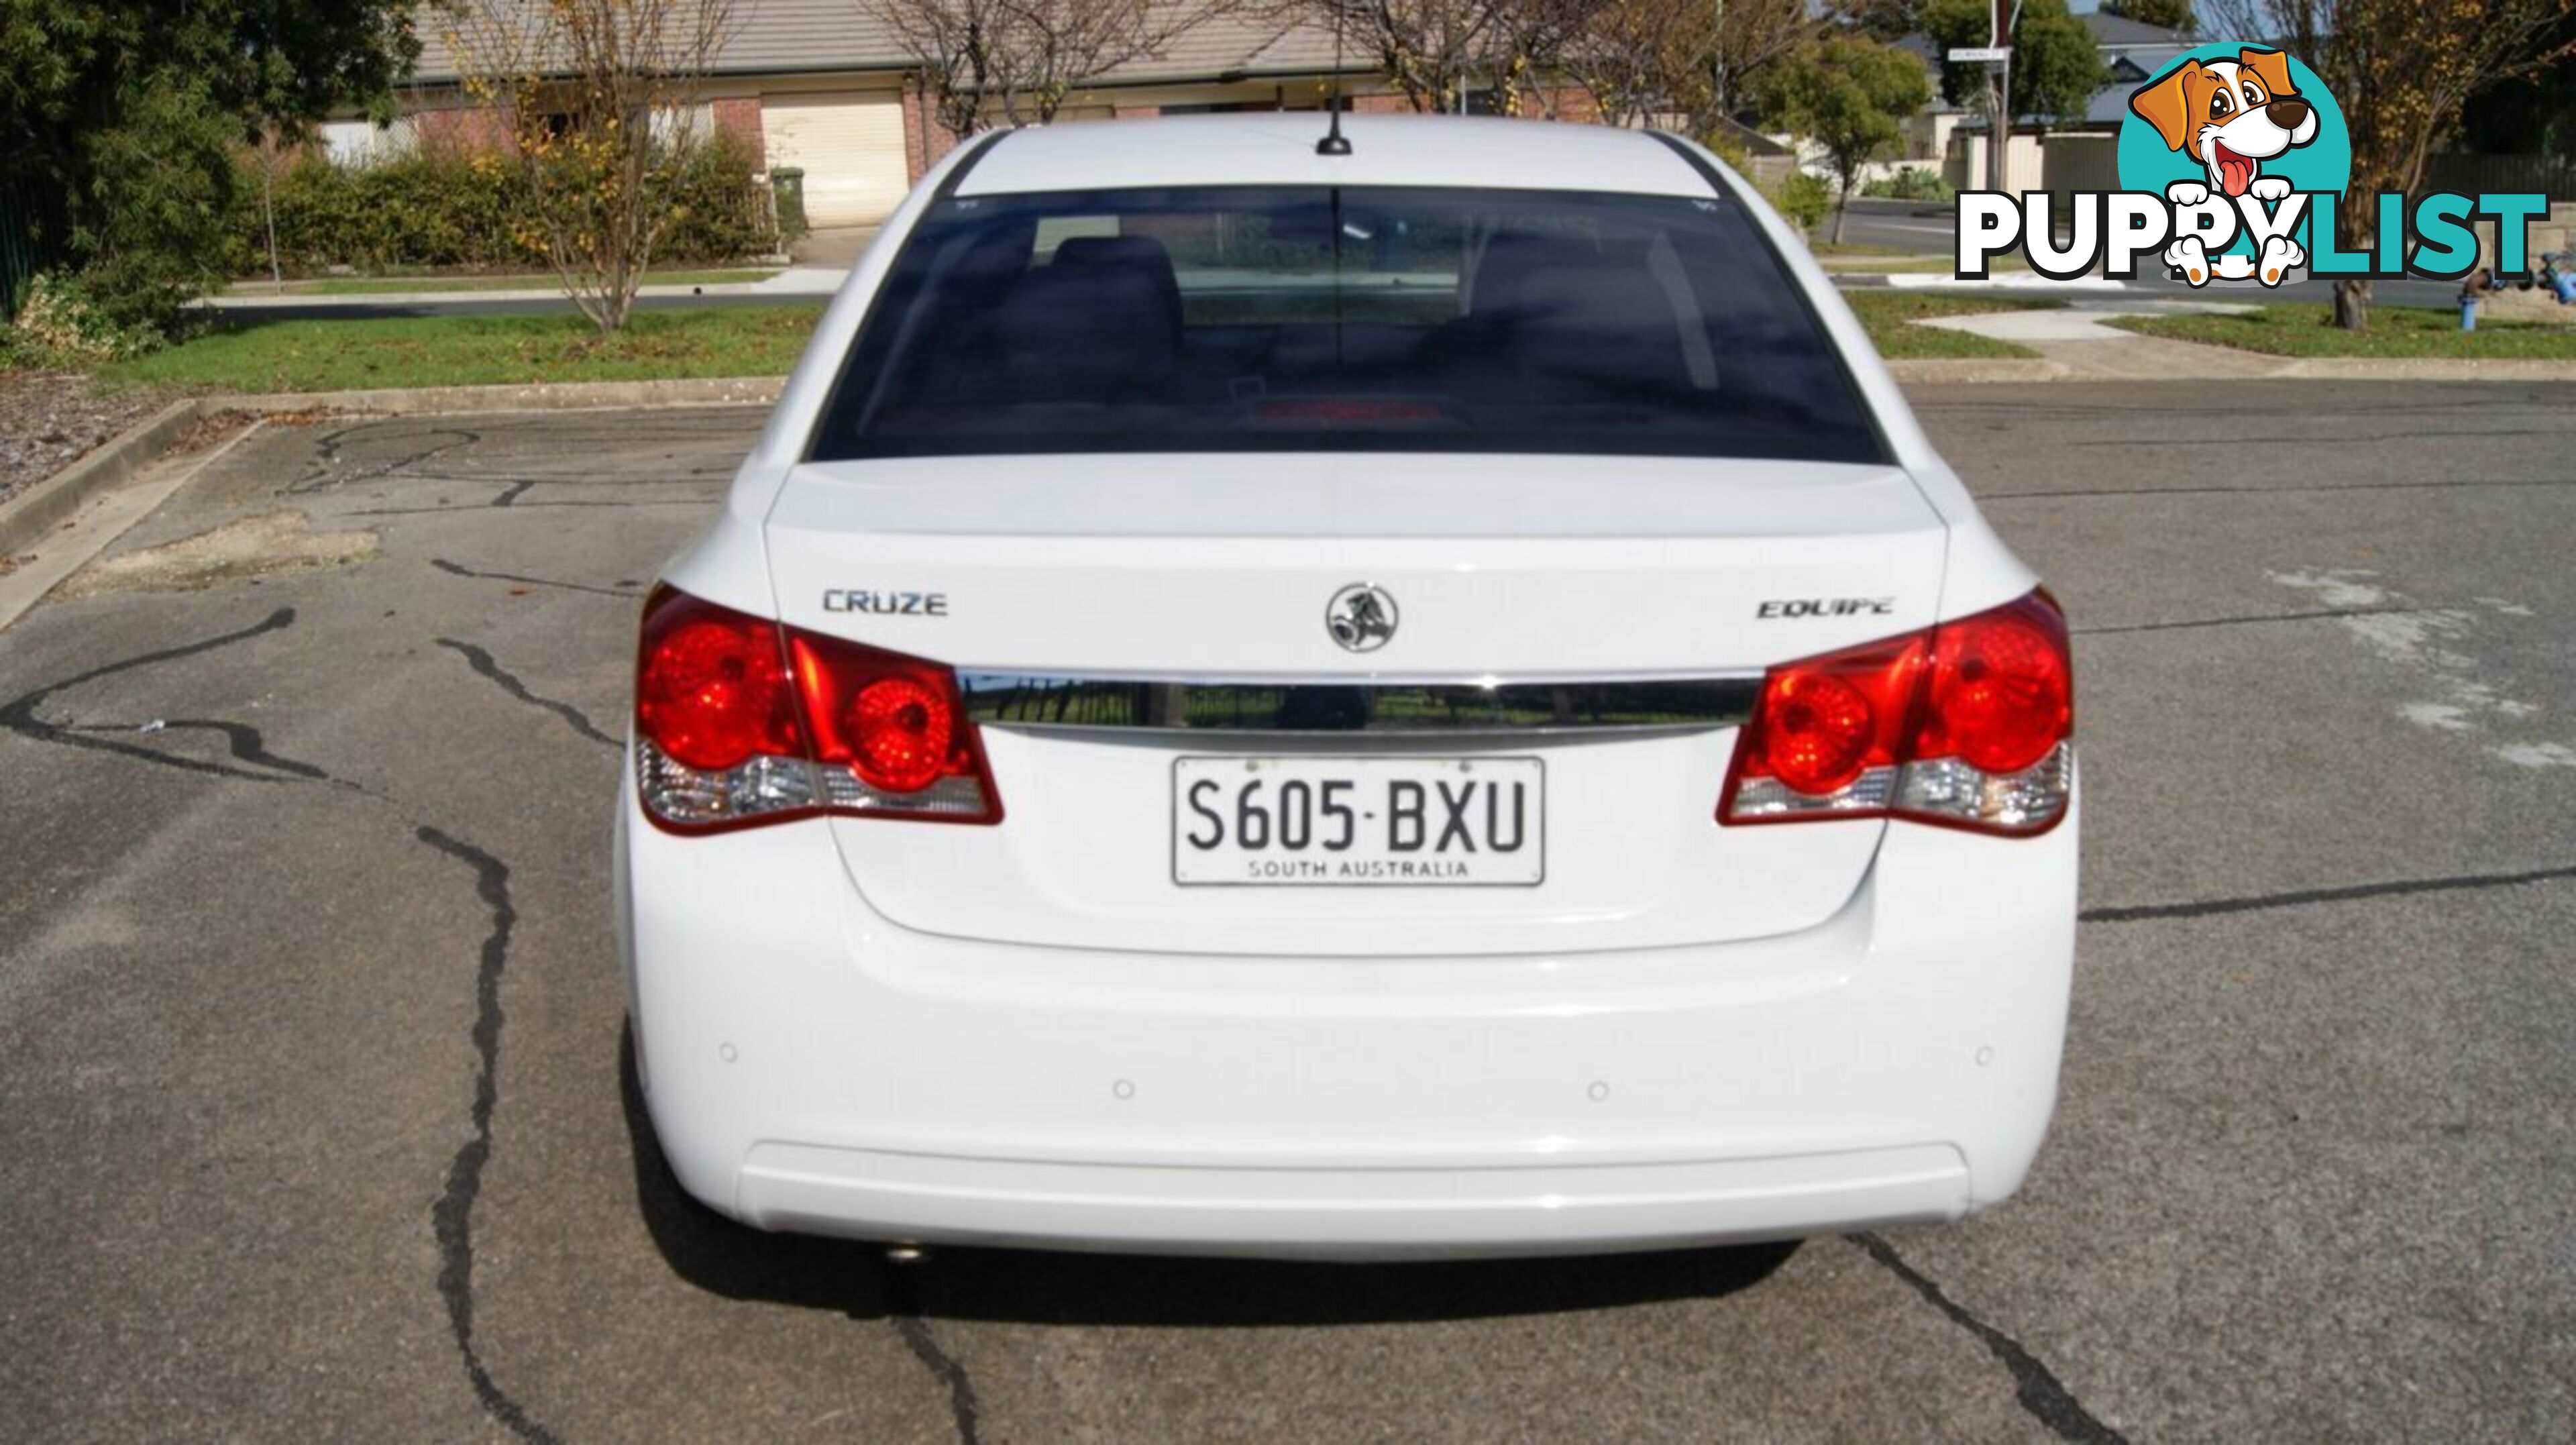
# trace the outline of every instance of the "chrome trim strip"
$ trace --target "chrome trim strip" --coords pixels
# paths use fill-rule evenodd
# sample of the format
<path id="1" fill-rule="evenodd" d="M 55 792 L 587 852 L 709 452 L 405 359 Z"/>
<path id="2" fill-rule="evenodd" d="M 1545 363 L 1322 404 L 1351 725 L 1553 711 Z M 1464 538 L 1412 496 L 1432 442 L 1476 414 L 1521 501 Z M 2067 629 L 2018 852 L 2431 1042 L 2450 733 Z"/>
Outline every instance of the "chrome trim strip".
<path id="1" fill-rule="evenodd" d="M 1414 681 L 1362 678 L 1353 681 L 1055 676 L 972 673 L 959 678 L 969 714 L 976 722 L 1029 729 L 1150 730 L 1284 734 L 1509 734 L 1708 729 L 1739 725 L 1748 718 L 1760 688 L 1760 674 L 1638 679 L 1517 679 Z"/>

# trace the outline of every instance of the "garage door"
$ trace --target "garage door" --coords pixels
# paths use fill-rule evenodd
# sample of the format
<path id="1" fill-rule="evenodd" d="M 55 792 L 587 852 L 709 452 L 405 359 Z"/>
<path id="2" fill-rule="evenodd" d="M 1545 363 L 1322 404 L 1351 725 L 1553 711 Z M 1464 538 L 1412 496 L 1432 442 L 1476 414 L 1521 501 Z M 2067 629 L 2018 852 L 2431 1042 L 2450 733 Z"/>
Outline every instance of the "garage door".
<path id="1" fill-rule="evenodd" d="M 809 222 L 818 227 L 872 224 L 882 221 L 900 202 L 908 188 L 902 107 L 896 99 L 765 97 L 762 112 L 767 161 L 771 167 L 796 166 L 804 170 L 803 190 Z"/>

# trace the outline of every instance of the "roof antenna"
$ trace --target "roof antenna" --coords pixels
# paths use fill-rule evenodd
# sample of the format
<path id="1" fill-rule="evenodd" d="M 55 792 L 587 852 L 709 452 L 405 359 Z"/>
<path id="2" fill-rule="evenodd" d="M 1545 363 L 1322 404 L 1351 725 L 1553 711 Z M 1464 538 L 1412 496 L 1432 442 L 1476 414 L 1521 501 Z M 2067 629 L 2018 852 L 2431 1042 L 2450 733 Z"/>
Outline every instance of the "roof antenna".
<path id="1" fill-rule="evenodd" d="M 1342 7 L 1337 4 L 1334 8 L 1335 30 L 1334 72 L 1329 103 L 1330 115 L 1328 134 L 1317 142 L 1314 152 L 1320 156 L 1337 157 L 1352 155 L 1352 146 L 1341 130 L 1343 102 L 1343 40 L 1345 21 Z"/>

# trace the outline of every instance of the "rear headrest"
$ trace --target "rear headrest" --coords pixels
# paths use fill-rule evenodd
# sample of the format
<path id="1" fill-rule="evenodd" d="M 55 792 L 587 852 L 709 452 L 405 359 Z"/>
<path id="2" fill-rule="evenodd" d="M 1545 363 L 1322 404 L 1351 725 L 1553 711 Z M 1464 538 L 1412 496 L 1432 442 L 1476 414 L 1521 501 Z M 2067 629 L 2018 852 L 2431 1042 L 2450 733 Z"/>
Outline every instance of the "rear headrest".
<path id="1" fill-rule="evenodd" d="M 1476 316 L 1523 307 L 1523 295 L 1532 276 L 1542 270 L 1596 265 L 1602 260 L 1598 248 L 1586 240 L 1528 232 L 1504 232 L 1489 239 L 1474 272 L 1469 313 Z"/>
<path id="2" fill-rule="evenodd" d="M 1578 379 L 1588 385 L 1687 390 L 1689 369 L 1674 299 L 1640 260 L 1611 257 L 1585 243 L 1550 243 L 1544 248 L 1516 248 L 1499 279 L 1479 271 L 1471 312 L 1473 324 L 1489 332 L 1488 343 L 1526 375 Z"/>
<path id="3" fill-rule="evenodd" d="M 1178 347 L 1177 329 L 1161 319 L 1162 302 L 1151 275 L 1136 267 L 1069 267 L 1053 265 L 1027 273 L 1013 287 L 994 322 L 997 358 L 1026 399 L 1045 401 L 1098 401 L 1160 398 L 1174 366 Z"/>
<path id="4" fill-rule="evenodd" d="M 1075 236 L 1059 241 L 1054 254 L 1054 263 L 1061 265 L 1095 265 L 1113 262 L 1149 263 L 1168 271 L 1172 265 L 1167 248 L 1159 239 L 1149 236 Z"/>
<path id="5" fill-rule="evenodd" d="M 1641 269 L 1597 259 L 1587 264 L 1538 267 L 1518 279 L 1507 311 L 1529 323 L 1561 329 L 1593 330 L 1655 337 L 1675 331 L 1674 305 L 1654 277 Z"/>
<path id="6" fill-rule="evenodd" d="M 1174 265 L 1162 240 L 1148 236 L 1082 237 L 1061 240 L 1054 253 L 1052 267 L 1099 274 L 1120 273 L 1146 280 L 1156 294 L 1156 314 L 1172 329 L 1176 342 L 1182 323 L 1181 304 Z"/>

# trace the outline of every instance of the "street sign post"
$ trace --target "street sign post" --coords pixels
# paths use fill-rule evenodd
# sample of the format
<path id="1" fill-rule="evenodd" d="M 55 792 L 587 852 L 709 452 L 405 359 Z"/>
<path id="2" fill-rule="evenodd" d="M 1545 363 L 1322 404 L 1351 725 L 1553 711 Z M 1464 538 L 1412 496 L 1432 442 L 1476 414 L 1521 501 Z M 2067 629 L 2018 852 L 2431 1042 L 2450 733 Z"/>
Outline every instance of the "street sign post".
<path id="1" fill-rule="evenodd" d="M 1981 63 L 1990 64 L 2007 62 L 2011 53 L 2011 46 L 1988 46 L 1984 47 L 1953 47 L 1946 52 L 1947 62 L 1964 64 Z"/>
<path id="2" fill-rule="evenodd" d="M 2012 126 L 2011 87 L 2011 41 L 2016 32 L 2025 0 L 2006 0 L 1991 0 L 1994 24 L 1989 38 L 1995 43 L 1982 49 L 1977 58 L 1993 65 L 1988 93 L 1992 104 L 1987 142 L 1987 189 L 2004 191 L 2009 173 L 2009 152 Z M 1959 59 L 1959 51 L 1952 51 L 1952 59 Z"/>

